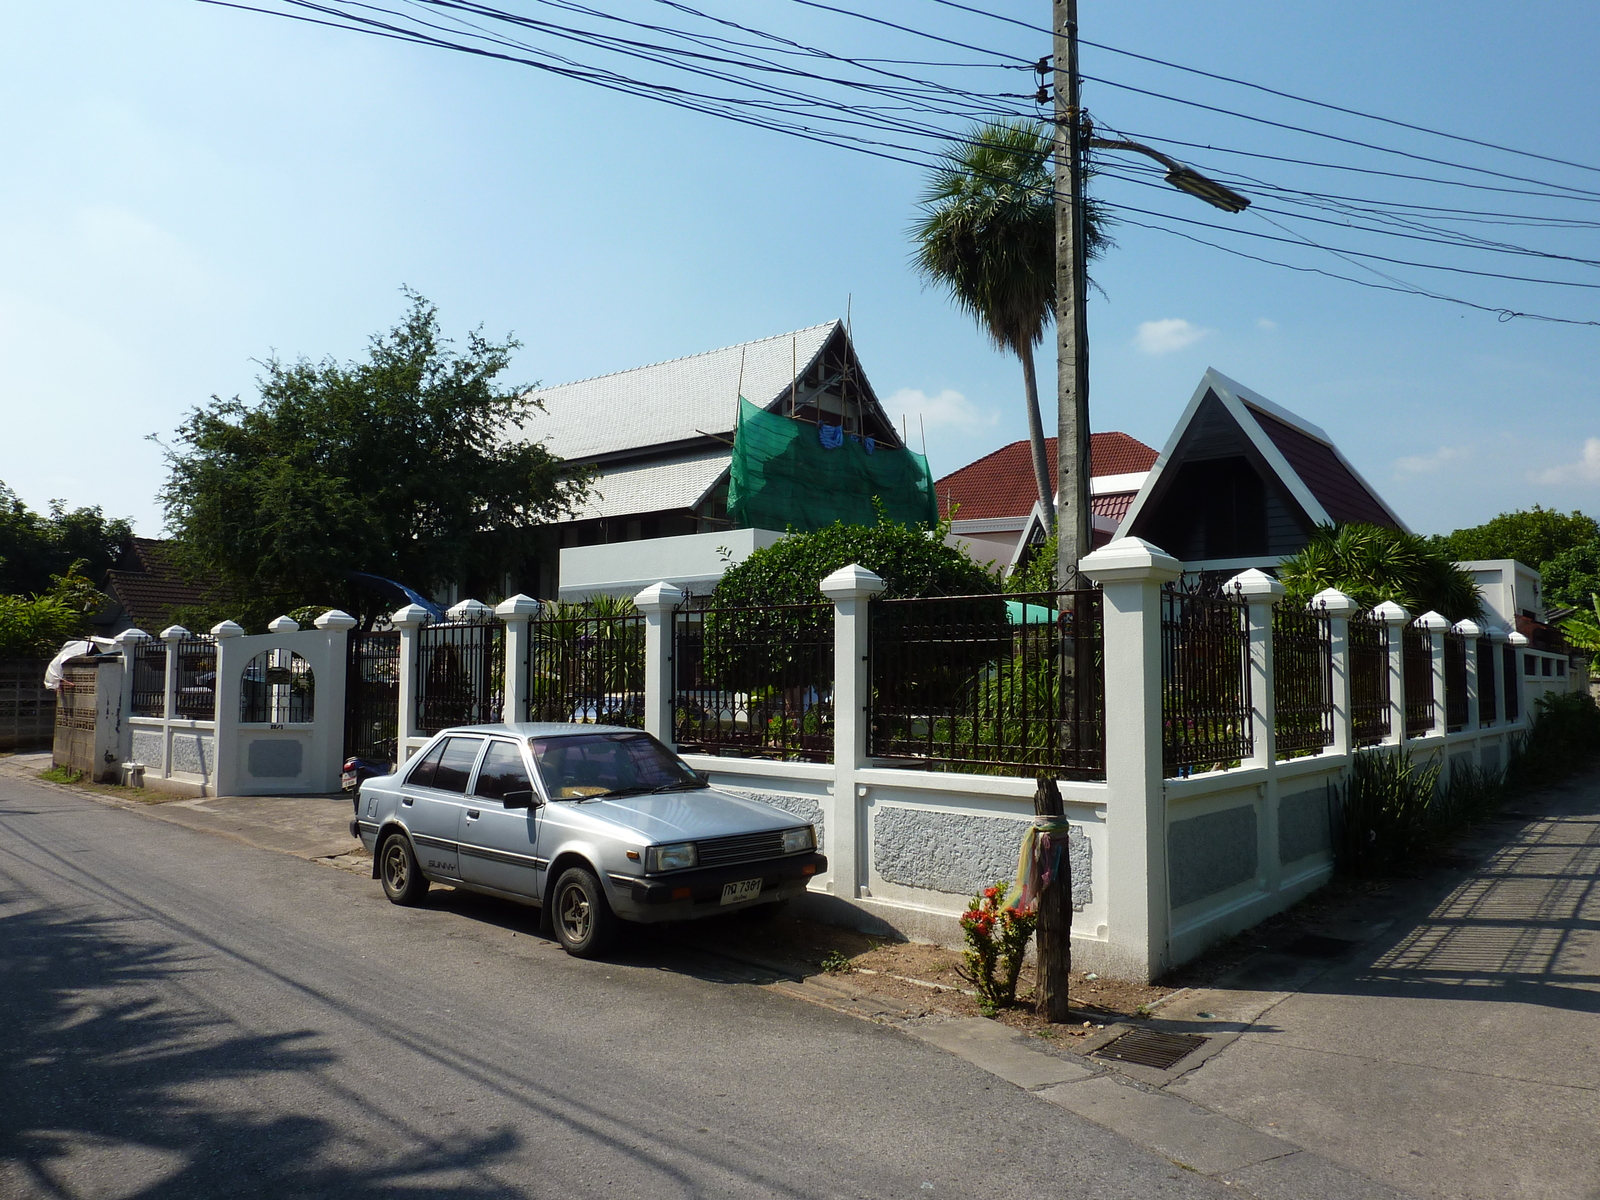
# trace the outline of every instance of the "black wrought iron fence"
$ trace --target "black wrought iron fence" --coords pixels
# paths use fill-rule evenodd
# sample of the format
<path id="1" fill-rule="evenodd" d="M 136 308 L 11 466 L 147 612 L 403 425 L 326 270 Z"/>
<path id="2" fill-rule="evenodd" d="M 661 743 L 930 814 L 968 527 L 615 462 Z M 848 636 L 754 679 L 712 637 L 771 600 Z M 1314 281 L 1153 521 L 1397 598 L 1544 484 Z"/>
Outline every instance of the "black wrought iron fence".
<path id="1" fill-rule="evenodd" d="M 1523 684 L 1521 674 L 1518 668 L 1517 650 L 1512 645 L 1503 645 L 1501 662 L 1505 696 L 1505 718 L 1507 722 L 1516 722 L 1520 717 L 1521 706 L 1520 701 Z"/>
<path id="2" fill-rule="evenodd" d="M 1443 635 L 1443 650 L 1445 673 L 1446 723 L 1448 732 L 1457 732 L 1465 727 L 1468 717 L 1467 643 L 1465 637 L 1458 633 L 1447 630 Z"/>
<path id="3" fill-rule="evenodd" d="M 455 725 L 494 723 L 502 719 L 504 667 L 504 625 L 498 621 L 486 622 L 455 622 L 424 626 L 418 631 L 416 656 L 416 727 L 419 733 L 430 734 Z"/>
<path id="4" fill-rule="evenodd" d="M 175 716 L 189 720 L 216 720 L 217 653 L 214 641 L 203 638 L 187 638 L 176 642 L 173 648 L 176 658 L 174 689 Z"/>
<path id="5" fill-rule="evenodd" d="M 529 682 L 526 720 L 595 723 L 642 728 L 644 723 L 645 641 L 646 619 L 642 613 L 601 616 L 559 612 L 532 620 L 525 668 Z"/>
<path id="6" fill-rule="evenodd" d="M 1349 662 L 1353 742 L 1358 747 L 1380 744 L 1391 735 L 1391 701 L 1387 626 L 1366 613 L 1357 613 L 1350 618 L 1348 625 Z"/>
<path id="7" fill-rule="evenodd" d="M 1324 607 L 1306 609 L 1287 602 L 1273 610 L 1273 688 L 1276 753 L 1280 759 L 1318 753 L 1334 740 L 1334 710 L 1332 692 L 1332 664 L 1331 621 Z"/>
<path id="8" fill-rule="evenodd" d="M 315 677 L 308 661 L 300 655 L 282 647 L 257 653 L 246 665 L 241 680 L 240 723 L 269 724 L 311 723 L 315 718 Z"/>
<path id="9" fill-rule="evenodd" d="M 370 631 L 351 630 L 347 643 L 344 743 L 344 754 L 393 763 L 398 761 L 400 634 L 398 630 Z"/>
<path id="10" fill-rule="evenodd" d="M 1240 596 L 1191 590 L 1169 585 L 1161 593 L 1163 762 L 1167 776 L 1210 770 L 1237 764 L 1253 754 L 1248 605 Z"/>
<path id="11" fill-rule="evenodd" d="M 679 610 L 674 616 L 674 737 L 681 750 L 817 761 L 830 761 L 833 749 L 834 611 L 830 603 Z"/>
<path id="12" fill-rule="evenodd" d="M 167 647 L 165 643 L 152 640 L 136 642 L 133 651 L 132 674 L 132 715 L 147 717 L 165 717 L 165 674 Z"/>
<path id="13" fill-rule="evenodd" d="M 1498 720 L 1498 689 L 1496 675 L 1496 653 L 1493 642 L 1485 636 L 1476 639 L 1475 651 L 1477 666 L 1477 685 L 1480 725 L 1491 725 Z"/>
<path id="14" fill-rule="evenodd" d="M 1435 702 L 1433 688 L 1433 664 L 1432 633 L 1413 624 L 1402 626 L 1402 660 L 1404 680 L 1405 732 L 1408 738 L 1428 734 L 1435 726 Z"/>
<path id="15" fill-rule="evenodd" d="M 1097 589 L 988 596 L 910 598 L 874 601 L 870 607 L 871 680 L 868 753 L 875 757 L 913 760 L 941 770 L 1023 775 L 1046 769 L 1079 779 L 1104 778 L 1104 675 L 1102 597 Z"/>

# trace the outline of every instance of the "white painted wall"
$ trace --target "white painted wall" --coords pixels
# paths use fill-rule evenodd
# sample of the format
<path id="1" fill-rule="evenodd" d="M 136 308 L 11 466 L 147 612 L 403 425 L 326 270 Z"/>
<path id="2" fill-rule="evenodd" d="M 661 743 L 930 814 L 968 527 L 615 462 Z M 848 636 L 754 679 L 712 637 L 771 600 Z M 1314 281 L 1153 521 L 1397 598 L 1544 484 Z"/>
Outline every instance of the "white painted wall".
<path id="1" fill-rule="evenodd" d="M 745 561 L 753 551 L 777 543 L 785 534 L 763 529 L 739 529 L 726 531 L 564 548 L 560 551 L 559 598 L 564 601 L 580 601 L 598 594 L 630 596 L 656 582 L 668 582 L 693 595 L 710 593 L 730 565 Z"/>

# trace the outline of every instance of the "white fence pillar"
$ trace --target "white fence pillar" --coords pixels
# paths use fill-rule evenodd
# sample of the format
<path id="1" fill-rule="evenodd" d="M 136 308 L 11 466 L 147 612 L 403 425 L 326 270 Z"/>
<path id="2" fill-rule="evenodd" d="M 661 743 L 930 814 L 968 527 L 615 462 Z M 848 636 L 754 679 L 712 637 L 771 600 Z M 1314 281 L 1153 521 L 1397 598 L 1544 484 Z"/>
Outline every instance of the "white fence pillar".
<path id="1" fill-rule="evenodd" d="M 1431 733 L 1443 736 L 1448 729 L 1446 681 L 1443 636 L 1451 623 L 1439 613 L 1431 610 L 1416 618 L 1415 625 L 1427 633 L 1430 640 L 1432 664 L 1432 692 L 1434 704 L 1434 724 Z"/>
<path id="2" fill-rule="evenodd" d="M 1225 590 L 1238 592 L 1248 602 L 1253 741 L 1252 764 L 1270 767 L 1276 760 L 1273 624 L 1274 609 L 1285 594 L 1285 585 L 1258 569 L 1249 569 L 1236 576 L 1225 585 Z"/>
<path id="3" fill-rule="evenodd" d="M 396 767 L 409 757 L 408 740 L 416 735 L 416 716 L 417 684 L 416 675 L 418 630 L 431 619 L 428 611 L 419 605 L 413 604 L 400 609 L 391 616 L 391 624 L 400 631 Z"/>
<path id="4" fill-rule="evenodd" d="M 1480 727 L 1479 679 L 1477 649 L 1478 639 L 1483 633 L 1482 627 L 1468 618 L 1452 626 L 1452 631 L 1463 638 L 1465 649 L 1465 682 L 1467 698 L 1466 717 L 1462 732 L 1476 732 Z"/>
<path id="5" fill-rule="evenodd" d="M 1495 707 L 1496 718 L 1493 727 L 1502 728 L 1510 722 L 1507 706 L 1508 691 L 1516 683 L 1516 674 L 1506 672 L 1504 648 L 1509 638 L 1509 631 L 1502 626 L 1492 625 L 1487 628 L 1486 635 L 1489 640 L 1496 686 Z"/>
<path id="6" fill-rule="evenodd" d="M 1332 694 L 1330 698 L 1333 711 L 1333 740 L 1328 752 L 1335 755 L 1348 754 L 1354 748 L 1352 675 L 1349 633 L 1349 620 L 1361 607 L 1353 598 L 1335 588 L 1327 588 L 1312 597 L 1311 607 L 1324 610 L 1329 619 Z"/>
<path id="7" fill-rule="evenodd" d="M 1387 633 L 1389 696 L 1390 704 L 1389 735 L 1382 744 L 1388 746 L 1403 746 L 1406 740 L 1406 717 L 1403 630 L 1411 619 L 1408 611 L 1391 600 L 1375 606 L 1372 612 L 1374 617 L 1385 625 Z"/>
<path id="8" fill-rule="evenodd" d="M 123 671 L 120 682 L 119 715 L 117 726 L 117 755 L 119 762 L 132 761 L 132 728 L 130 719 L 133 713 L 133 705 L 136 662 L 139 650 L 144 644 L 153 640 L 150 634 L 137 628 L 130 628 L 117 635 L 112 641 L 118 646 L 123 658 Z"/>
<path id="9" fill-rule="evenodd" d="M 174 624 L 161 631 L 159 636 L 166 646 L 163 693 L 162 761 L 159 765 L 159 773 L 162 778 L 169 778 L 172 770 L 172 736 L 171 723 L 177 716 L 177 693 L 178 647 L 183 640 L 192 637 L 191 632 L 180 625 Z"/>
<path id="10" fill-rule="evenodd" d="M 1138 538 L 1125 536 L 1081 559 L 1079 569 L 1102 586 L 1106 780 L 1109 794 L 1106 812 L 1108 956 L 1116 972 L 1135 979 L 1156 978 L 1167 967 L 1170 920 L 1167 863 L 1167 830 L 1163 762 L 1161 587 L 1182 575 L 1182 563 Z"/>
<path id="11" fill-rule="evenodd" d="M 314 716 L 318 731 L 312 747 L 320 768 L 337 783 L 340 779 L 344 758 L 349 658 L 349 636 L 359 622 L 343 610 L 330 609 L 316 618 L 313 625 L 327 637 L 326 663 L 328 668 L 326 681 L 318 677 L 316 684 Z M 218 730 L 222 728 L 219 711 Z"/>
<path id="12" fill-rule="evenodd" d="M 505 653 L 502 696 L 502 719 L 508 723 L 526 720 L 531 686 L 527 666 L 531 635 L 530 622 L 541 610 L 540 600 L 519 593 L 497 604 L 493 613 L 506 624 Z"/>
<path id="13" fill-rule="evenodd" d="M 831 811 L 826 818 L 829 865 L 834 893 L 849 899 L 859 896 L 865 867 L 861 850 L 861 809 L 857 794 L 856 775 L 866 756 L 868 708 L 871 692 L 869 655 L 870 599 L 886 589 L 886 581 L 857 563 L 838 569 L 820 582 L 820 589 L 835 606 L 834 735 L 834 781 Z"/>
<path id="14" fill-rule="evenodd" d="M 1512 630 L 1508 632 L 1507 641 L 1513 648 L 1514 669 L 1511 676 L 1514 681 L 1518 703 L 1518 724 L 1525 726 L 1531 724 L 1533 714 L 1529 710 L 1530 701 L 1529 690 L 1526 683 L 1524 652 L 1530 644 L 1529 639 L 1519 632 Z"/>
<path id="15" fill-rule="evenodd" d="M 241 773 L 240 740 L 235 733 L 239 723 L 242 682 L 241 676 L 246 663 L 240 661 L 241 650 L 232 642 L 246 635 L 244 628 L 229 619 L 214 626 L 210 631 L 216 649 L 214 696 L 214 763 L 213 778 L 216 795 L 223 795 L 237 792 Z"/>
<path id="16" fill-rule="evenodd" d="M 645 615 L 644 727 L 646 731 L 668 745 L 674 744 L 674 671 L 673 638 L 674 613 L 685 597 L 683 591 L 670 583 L 660 582 L 640 591 L 634 598 L 635 607 Z"/>

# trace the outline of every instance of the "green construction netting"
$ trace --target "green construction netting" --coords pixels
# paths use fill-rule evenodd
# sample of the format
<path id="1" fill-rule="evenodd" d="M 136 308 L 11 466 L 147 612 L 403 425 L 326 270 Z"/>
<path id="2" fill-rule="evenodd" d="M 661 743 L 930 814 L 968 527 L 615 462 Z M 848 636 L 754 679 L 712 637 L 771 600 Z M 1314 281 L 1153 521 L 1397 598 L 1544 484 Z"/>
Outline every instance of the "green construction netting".
<path id="1" fill-rule="evenodd" d="M 766 412 L 742 398 L 732 458 L 728 499 L 729 512 L 742 527 L 811 532 L 836 522 L 865 525 L 876 524 L 875 498 L 897 523 L 933 525 L 939 519 L 933 484 L 926 457 L 907 450 L 879 446 L 869 455 L 862 443 L 845 438 L 837 448 L 826 448 L 819 439 L 819 426 Z"/>

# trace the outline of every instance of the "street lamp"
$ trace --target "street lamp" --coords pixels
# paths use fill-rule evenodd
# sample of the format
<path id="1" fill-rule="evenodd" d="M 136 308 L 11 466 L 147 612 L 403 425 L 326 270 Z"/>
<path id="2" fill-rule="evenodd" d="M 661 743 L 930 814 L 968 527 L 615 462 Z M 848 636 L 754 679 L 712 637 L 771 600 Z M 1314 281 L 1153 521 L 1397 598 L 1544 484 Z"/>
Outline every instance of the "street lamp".
<path id="1" fill-rule="evenodd" d="M 1096 138 L 1091 136 L 1082 142 L 1087 148 L 1125 150 L 1144 154 L 1166 167 L 1165 181 L 1175 188 L 1197 197 L 1222 210 L 1231 213 L 1241 212 L 1251 204 L 1249 199 L 1187 166 L 1152 148 L 1130 140 Z"/>

